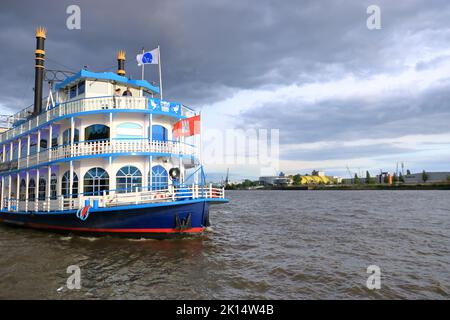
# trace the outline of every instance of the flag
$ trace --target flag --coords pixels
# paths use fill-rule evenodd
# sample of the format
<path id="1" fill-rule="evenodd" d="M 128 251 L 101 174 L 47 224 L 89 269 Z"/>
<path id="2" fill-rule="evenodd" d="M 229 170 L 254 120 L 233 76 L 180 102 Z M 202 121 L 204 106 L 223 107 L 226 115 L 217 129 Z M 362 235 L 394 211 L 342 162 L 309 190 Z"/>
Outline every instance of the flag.
<path id="1" fill-rule="evenodd" d="M 145 52 L 136 56 L 136 61 L 137 59 L 138 66 L 142 66 L 144 64 L 159 64 L 159 49 L 157 48 L 151 51 Z"/>
<path id="2" fill-rule="evenodd" d="M 183 119 L 175 123 L 173 127 L 173 138 L 192 136 L 200 133 L 200 114 L 189 118 Z"/>

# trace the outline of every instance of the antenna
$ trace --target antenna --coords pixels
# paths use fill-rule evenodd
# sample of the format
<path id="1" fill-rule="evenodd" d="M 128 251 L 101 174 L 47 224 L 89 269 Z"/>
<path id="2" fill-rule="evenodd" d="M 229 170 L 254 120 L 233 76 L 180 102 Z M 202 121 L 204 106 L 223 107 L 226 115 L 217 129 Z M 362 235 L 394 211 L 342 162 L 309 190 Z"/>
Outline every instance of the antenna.
<path id="1" fill-rule="evenodd" d="M 227 172 L 225 180 L 225 187 L 228 186 L 229 182 L 229 168 L 227 168 Z"/>
<path id="2" fill-rule="evenodd" d="M 353 176 L 348 165 L 347 164 L 346 168 L 350 178 L 351 182 L 352 184 L 353 182 Z"/>

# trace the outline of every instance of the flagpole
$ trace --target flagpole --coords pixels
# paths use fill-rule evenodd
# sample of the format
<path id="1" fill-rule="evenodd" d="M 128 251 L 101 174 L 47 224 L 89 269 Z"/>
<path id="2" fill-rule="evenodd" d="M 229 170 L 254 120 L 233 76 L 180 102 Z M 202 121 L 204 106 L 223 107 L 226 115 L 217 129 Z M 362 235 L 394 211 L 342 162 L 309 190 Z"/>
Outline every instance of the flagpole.
<path id="1" fill-rule="evenodd" d="M 160 97 L 161 101 L 163 98 L 163 90 L 162 83 L 161 60 L 161 56 L 160 47 L 158 44 L 158 57 L 159 75 L 159 81 Z"/>
<path id="2" fill-rule="evenodd" d="M 144 79 L 144 68 L 145 64 L 143 63 L 142 63 L 141 78 L 143 81 Z M 146 53 L 145 52 L 144 46 L 142 49 L 142 54 Z"/>
<path id="3" fill-rule="evenodd" d="M 200 132 L 199 137 L 200 141 L 199 142 L 199 158 L 201 170 L 203 170 L 203 163 L 202 146 L 202 137 L 203 133 L 202 122 L 202 114 L 201 109 L 199 113 L 200 119 Z"/>

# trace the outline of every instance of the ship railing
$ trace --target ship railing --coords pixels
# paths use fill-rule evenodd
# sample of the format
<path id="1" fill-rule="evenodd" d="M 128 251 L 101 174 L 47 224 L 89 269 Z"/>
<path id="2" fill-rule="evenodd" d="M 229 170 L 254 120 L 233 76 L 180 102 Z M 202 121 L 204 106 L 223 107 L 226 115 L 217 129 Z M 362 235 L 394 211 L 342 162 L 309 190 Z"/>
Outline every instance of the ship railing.
<path id="1" fill-rule="evenodd" d="M 117 109 L 140 110 L 145 110 L 150 109 L 169 114 L 174 114 L 189 117 L 195 115 L 195 111 L 181 104 L 173 104 L 177 108 L 181 108 L 181 110 L 176 112 L 170 107 L 171 103 L 166 101 L 160 101 L 156 103 L 156 99 L 145 97 L 122 97 L 106 96 L 104 97 L 93 97 L 83 98 L 55 104 L 55 106 L 48 109 L 36 117 L 32 117 L 32 106 L 21 111 L 12 117 L 15 123 L 19 123 L 16 120 L 24 121 L 25 123 L 19 124 L 8 130 L 0 134 L 0 143 L 8 140 L 42 125 L 51 120 L 54 119 L 76 113 L 89 111 Z M 168 104 L 168 108 L 161 106 Z"/>
<path id="2" fill-rule="evenodd" d="M 211 198 L 224 199 L 225 195 L 224 188 L 216 188 L 211 185 L 207 187 L 193 184 L 185 187 L 175 187 L 171 186 L 166 189 L 153 190 L 137 192 L 130 192 L 126 193 L 120 192 L 110 192 L 107 196 L 106 194 L 100 198 L 104 207 L 112 207 L 116 206 L 162 202 L 175 201 L 204 198 L 211 199 Z"/>
<path id="3" fill-rule="evenodd" d="M 108 154 L 123 153 L 140 153 L 144 152 L 153 153 L 178 154 L 189 156 L 195 156 L 196 152 L 196 148 L 192 145 L 186 143 L 175 141 L 161 141 L 145 139 L 109 139 L 107 140 L 100 140 L 76 142 L 71 145 L 56 146 L 31 155 L 28 157 L 21 157 L 18 161 L 18 168 L 25 168 L 47 162 L 68 158 L 83 156 Z"/>
<path id="4" fill-rule="evenodd" d="M 84 207 L 88 204 L 92 207 L 97 208 L 104 208 L 131 205 L 147 204 L 199 199 L 225 199 L 225 193 L 224 188 L 218 188 L 211 185 L 207 186 L 192 184 L 193 185 L 178 187 L 170 186 L 164 189 L 139 191 L 131 192 L 123 192 L 126 190 L 105 190 L 100 193 L 92 194 L 84 193 L 47 198 L 36 198 L 33 200 L 4 199 L 2 205 L 2 210 L 10 211 L 14 212 L 18 211 L 23 212 L 50 212 L 70 210 L 77 210 Z"/>

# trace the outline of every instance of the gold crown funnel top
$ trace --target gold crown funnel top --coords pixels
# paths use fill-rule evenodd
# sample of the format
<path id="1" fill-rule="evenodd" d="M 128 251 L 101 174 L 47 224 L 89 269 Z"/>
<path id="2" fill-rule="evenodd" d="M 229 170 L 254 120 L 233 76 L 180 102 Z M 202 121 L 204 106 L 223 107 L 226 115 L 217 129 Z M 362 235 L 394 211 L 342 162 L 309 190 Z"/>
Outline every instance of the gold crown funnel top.
<path id="1" fill-rule="evenodd" d="M 119 51 L 118 51 L 117 55 L 117 59 L 120 60 L 124 60 L 126 59 L 126 55 L 125 51 L 121 50 Z"/>
<path id="2" fill-rule="evenodd" d="M 125 76 L 126 72 L 125 71 L 125 62 L 126 56 L 125 51 L 121 50 L 117 53 L 118 68 L 117 73 L 117 74 L 121 76 Z"/>
<path id="3" fill-rule="evenodd" d="M 37 27 L 36 30 L 36 37 L 42 38 L 46 38 L 46 28 L 42 27 Z"/>

